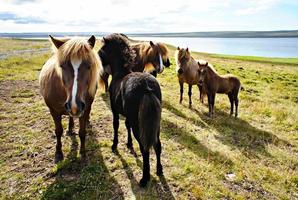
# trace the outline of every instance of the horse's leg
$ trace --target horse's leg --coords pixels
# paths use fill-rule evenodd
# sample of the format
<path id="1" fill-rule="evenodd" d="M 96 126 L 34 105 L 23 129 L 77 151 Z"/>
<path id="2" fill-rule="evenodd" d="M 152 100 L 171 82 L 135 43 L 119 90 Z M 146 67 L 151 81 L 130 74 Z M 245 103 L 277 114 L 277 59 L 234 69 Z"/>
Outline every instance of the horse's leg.
<path id="1" fill-rule="evenodd" d="M 189 88 L 188 92 L 189 98 L 189 106 L 191 109 L 192 103 L 191 97 L 192 93 L 192 85 L 189 84 Z"/>
<path id="2" fill-rule="evenodd" d="M 56 146 L 55 159 L 55 163 L 57 163 L 62 160 L 63 160 L 62 146 L 61 139 L 63 133 L 63 129 L 61 121 L 62 120 L 61 115 L 54 114 L 52 111 L 51 114 L 55 124 L 55 132 L 57 140 Z"/>
<path id="3" fill-rule="evenodd" d="M 207 95 L 208 99 L 208 107 L 209 113 L 209 117 L 213 117 L 212 116 L 211 112 L 212 114 L 212 108 L 211 107 L 212 103 L 210 102 L 212 102 L 211 98 L 212 100 L 212 95 L 210 94 Z"/>
<path id="4" fill-rule="evenodd" d="M 131 127 L 127 118 L 126 117 L 125 123 L 128 135 L 127 142 L 127 148 L 131 149 L 133 147 L 131 133 Z"/>
<path id="5" fill-rule="evenodd" d="M 215 99 L 216 93 L 212 94 L 212 118 L 214 114 L 214 109 Z"/>
<path id="6" fill-rule="evenodd" d="M 234 97 L 235 107 L 236 108 L 235 113 L 235 117 L 239 116 L 238 115 L 238 102 L 239 102 L 238 98 L 238 94 L 237 93 Z"/>
<path id="7" fill-rule="evenodd" d="M 105 87 L 105 91 L 107 94 L 108 90 L 108 82 L 109 74 L 105 72 L 104 73 L 102 76 L 102 80 L 104 81 Z"/>
<path id="8" fill-rule="evenodd" d="M 179 82 L 180 86 L 180 105 L 182 103 L 183 97 L 183 82 Z"/>
<path id="9" fill-rule="evenodd" d="M 162 151 L 161 147 L 161 143 L 159 137 L 159 132 L 158 134 L 158 140 L 154 147 L 155 153 L 156 153 L 157 163 L 156 167 L 157 169 L 156 173 L 159 177 L 160 176 L 163 174 L 163 169 L 160 159 L 161 151 Z"/>
<path id="10" fill-rule="evenodd" d="M 142 154 L 143 160 L 143 175 L 141 180 L 140 181 L 140 185 L 141 187 L 145 187 L 147 183 L 150 179 L 150 169 L 149 154 L 149 150 L 145 151 L 141 143 L 139 143 L 140 149 Z"/>
<path id="11" fill-rule="evenodd" d="M 86 107 L 85 113 L 86 115 L 86 125 L 90 127 L 91 125 L 90 121 L 90 117 L 91 107 L 94 100 L 94 98 L 90 97 L 90 99 L 89 99 L 91 103 L 90 102 L 90 106 Z"/>
<path id="12" fill-rule="evenodd" d="M 200 94 L 200 99 L 201 103 L 204 103 L 204 98 L 203 91 L 201 90 L 203 90 L 201 85 L 198 85 L 199 90 Z"/>
<path id="13" fill-rule="evenodd" d="M 118 137 L 119 121 L 119 115 L 117 111 L 116 113 L 116 111 L 112 109 L 113 113 L 113 122 L 114 136 L 112 148 L 112 151 L 115 152 L 117 148 L 118 142 Z"/>
<path id="14" fill-rule="evenodd" d="M 79 119 L 79 135 L 81 143 L 80 149 L 80 153 L 83 158 L 85 155 L 85 143 L 86 131 L 86 127 L 88 116 L 88 114 L 86 113 L 81 117 Z"/>
<path id="15" fill-rule="evenodd" d="M 68 126 L 67 135 L 71 136 L 74 135 L 73 129 L 74 125 L 74 122 L 73 117 L 69 116 L 69 121 Z"/>
<path id="16" fill-rule="evenodd" d="M 230 116 L 234 115 L 233 114 L 233 112 L 234 100 L 233 93 L 231 92 L 232 93 L 228 93 L 228 95 L 230 103 Z"/>
<path id="17" fill-rule="evenodd" d="M 149 150 L 147 151 L 145 151 L 140 141 L 140 134 L 138 125 L 132 125 L 132 127 L 133 133 L 135 137 L 139 144 L 140 149 L 142 154 L 143 160 L 143 173 L 142 178 L 139 183 L 141 187 L 145 187 L 147 183 L 150 179 L 150 171 L 149 154 Z"/>

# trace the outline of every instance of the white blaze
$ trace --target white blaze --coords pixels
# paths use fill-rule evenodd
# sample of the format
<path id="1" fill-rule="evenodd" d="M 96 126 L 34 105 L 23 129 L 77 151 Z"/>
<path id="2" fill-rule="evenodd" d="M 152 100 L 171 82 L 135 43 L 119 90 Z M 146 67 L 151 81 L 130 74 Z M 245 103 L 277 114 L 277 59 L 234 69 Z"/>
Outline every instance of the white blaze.
<path id="1" fill-rule="evenodd" d="M 78 78 L 78 70 L 80 65 L 82 61 L 83 60 L 77 59 L 71 59 L 71 63 L 74 71 L 74 77 L 72 89 L 72 94 L 71 107 L 77 107 L 76 102 L 76 97 L 78 86 L 77 80 Z"/>
<path id="2" fill-rule="evenodd" d="M 160 68 L 159 72 L 157 73 L 162 73 L 164 69 L 163 67 L 163 63 L 161 54 L 159 54 Z"/>

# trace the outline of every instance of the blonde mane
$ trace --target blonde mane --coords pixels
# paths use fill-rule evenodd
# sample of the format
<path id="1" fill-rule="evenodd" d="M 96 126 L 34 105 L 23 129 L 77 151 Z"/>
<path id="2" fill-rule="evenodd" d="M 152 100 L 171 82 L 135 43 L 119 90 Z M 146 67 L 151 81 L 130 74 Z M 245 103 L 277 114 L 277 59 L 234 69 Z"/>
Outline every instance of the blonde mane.
<path id="1" fill-rule="evenodd" d="M 135 48 L 139 49 L 140 56 L 143 62 L 143 64 L 147 64 L 147 61 L 155 60 L 154 59 L 156 55 L 156 50 L 155 52 L 152 46 L 147 42 L 142 42 L 144 43 L 133 44 L 132 46 Z M 155 43 L 155 44 L 158 48 L 160 51 L 161 55 L 163 59 L 168 57 L 168 48 L 162 43 Z"/>
<path id="2" fill-rule="evenodd" d="M 90 71 L 91 75 L 91 79 L 88 87 L 88 91 L 91 96 L 94 97 L 99 79 L 99 78 L 103 73 L 103 68 L 100 60 L 95 50 L 91 48 L 89 44 L 86 39 L 80 38 L 75 38 L 77 37 L 70 39 L 62 39 L 62 41 L 66 41 L 61 47 L 57 49 L 53 44 L 54 57 L 56 58 L 56 63 L 55 68 L 60 78 L 62 78 L 62 74 L 60 64 L 68 61 L 72 59 L 76 59 L 87 60 L 90 64 L 91 68 Z"/>
<path id="3" fill-rule="evenodd" d="M 188 53 L 185 49 L 175 50 L 175 55 L 176 67 L 187 67 L 187 62 L 190 60 L 196 61 L 191 57 L 191 54 L 188 50 Z"/>

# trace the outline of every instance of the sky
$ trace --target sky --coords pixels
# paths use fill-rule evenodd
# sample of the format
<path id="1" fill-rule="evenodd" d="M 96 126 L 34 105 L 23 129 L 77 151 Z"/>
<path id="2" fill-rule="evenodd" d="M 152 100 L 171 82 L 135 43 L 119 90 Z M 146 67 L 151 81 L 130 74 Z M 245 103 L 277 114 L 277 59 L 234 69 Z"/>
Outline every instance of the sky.
<path id="1" fill-rule="evenodd" d="M 109 32 L 142 33 L 179 32 L 233 31 L 243 31 L 298 30 L 298 0 L 144 0 L 127 0 L 123 1 L 119 0 L 0 0 L 0 32 Z"/>

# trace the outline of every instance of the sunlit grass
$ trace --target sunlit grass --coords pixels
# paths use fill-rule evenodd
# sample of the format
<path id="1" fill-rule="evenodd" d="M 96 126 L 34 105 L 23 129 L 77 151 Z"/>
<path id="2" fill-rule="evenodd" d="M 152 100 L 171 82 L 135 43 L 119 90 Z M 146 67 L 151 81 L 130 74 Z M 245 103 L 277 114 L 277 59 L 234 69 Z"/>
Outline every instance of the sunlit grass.
<path id="1" fill-rule="evenodd" d="M 126 132 L 123 120 L 121 120 L 119 140 L 119 154 L 113 154 L 110 149 L 112 142 L 112 114 L 109 108 L 109 96 L 99 91 L 93 106 L 91 117 L 92 128 L 88 128 L 87 142 L 86 146 L 88 159 L 87 163 L 82 163 L 78 151 L 80 145 L 79 138 L 64 136 L 62 140 L 65 160 L 55 166 L 53 162 L 55 148 L 54 125 L 48 110 L 39 94 L 37 81 L 39 70 L 50 54 L 49 53 L 38 55 L 16 55 L 0 60 L 0 139 L 2 156 L 0 158 L 0 195 L 1 199 L 111 199 L 135 198 L 140 199 L 170 199 L 174 197 L 180 199 L 297 199 L 298 175 L 298 123 L 298 69 L 296 65 L 284 63 L 273 59 L 272 63 L 267 63 L 268 58 L 259 61 L 251 59 L 241 59 L 198 53 L 193 53 L 195 58 L 205 59 L 214 65 L 220 74 L 233 73 L 239 77 L 244 88 L 240 93 L 239 119 L 229 117 L 229 105 L 228 96 L 220 94 L 216 96 L 215 111 L 215 118 L 211 119 L 207 116 L 208 108 L 199 102 L 199 93 L 197 87 L 193 88 L 193 109 L 188 108 L 188 97 L 185 91 L 183 104 L 179 104 L 179 87 L 174 64 L 158 77 L 163 92 L 163 105 L 161 139 L 163 148 L 162 161 L 164 168 L 164 178 L 159 179 L 155 174 L 155 154 L 151 152 L 151 181 L 146 189 L 139 188 L 138 183 L 141 177 L 142 160 L 138 146 L 134 139 L 134 147 L 138 157 L 134 157 L 126 147 Z M 12 40 L 12 49 L 24 42 Z M 66 118 L 63 123 L 64 128 L 68 127 Z M 8 48 L 2 46 L 0 52 Z M 175 48 L 171 46 L 171 56 Z M 233 178 L 227 178 L 231 173 Z M 173 56 L 170 63 L 174 63 Z"/>

